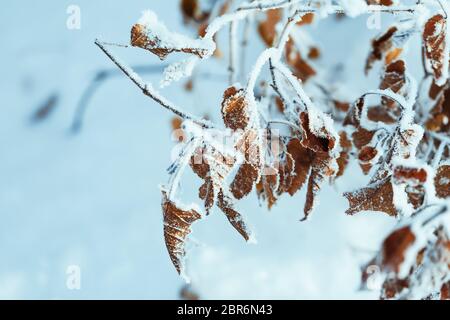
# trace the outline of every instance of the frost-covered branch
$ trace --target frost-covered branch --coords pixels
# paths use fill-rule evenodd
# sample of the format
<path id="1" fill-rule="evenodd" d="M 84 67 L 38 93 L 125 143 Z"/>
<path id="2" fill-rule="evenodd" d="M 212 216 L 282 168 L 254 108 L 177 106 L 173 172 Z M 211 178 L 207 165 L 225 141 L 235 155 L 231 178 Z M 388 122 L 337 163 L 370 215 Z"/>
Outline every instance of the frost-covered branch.
<path id="1" fill-rule="evenodd" d="M 210 122 L 202 119 L 200 119 L 183 111 L 173 103 L 168 100 L 162 96 L 149 84 L 145 83 L 141 77 L 130 68 L 123 63 L 118 60 L 100 41 L 96 40 L 95 43 L 106 55 L 137 87 L 141 89 L 144 94 L 152 99 L 163 107 L 184 119 L 192 121 L 205 128 L 212 128 L 213 126 Z"/>
<path id="2" fill-rule="evenodd" d="M 244 5 L 237 9 L 237 11 L 262 11 L 280 8 L 283 8 L 291 6 L 297 10 L 304 13 L 313 13 L 321 11 L 330 14 L 335 13 L 344 14 L 347 12 L 343 7 L 335 5 L 329 5 L 322 9 L 314 8 L 310 6 L 304 6 L 302 2 L 305 2 L 302 0 L 278 0 L 280 1 L 273 0 L 265 1 L 267 0 L 262 0 L 248 5 Z M 392 6 L 388 7 L 380 5 L 368 5 L 364 7 L 366 13 L 377 13 L 377 12 L 394 14 L 399 13 L 415 13 L 415 7 L 397 6 Z M 302 3 L 302 6 L 296 7 L 296 5 Z"/>

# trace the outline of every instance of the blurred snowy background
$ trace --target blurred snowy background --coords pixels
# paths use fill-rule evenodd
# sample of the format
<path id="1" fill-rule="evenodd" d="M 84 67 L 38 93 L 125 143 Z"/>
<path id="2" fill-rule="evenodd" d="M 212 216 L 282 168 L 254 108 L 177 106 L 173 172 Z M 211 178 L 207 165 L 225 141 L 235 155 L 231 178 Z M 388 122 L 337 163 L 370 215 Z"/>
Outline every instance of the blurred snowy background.
<path id="1" fill-rule="evenodd" d="M 1 61 L 0 96 L 0 298 L 54 299 L 107 298 L 142 299 L 177 299 L 184 284 L 171 263 L 164 244 L 159 184 L 167 181 L 167 170 L 173 145 L 170 123 L 172 115 L 144 96 L 125 77 L 117 76 L 103 83 L 90 101 L 82 131 L 76 135 L 70 132 L 71 121 L 79 99 L 97 71 L 114 67 L 94 44 L 95 38 L 124 43 L 128 41 L 130 28 L 144 9 L 151 9 L 172 29 L 186 34 L 191 32 L 183 26 L 178 0 L 145 0 L 115 1 L 100 0 L 54 1 L 3 1 L 0 16 Z M 195 289 L 202 298 L 286 298 L 291 299 L 332 298 L 377 298 L 377 292 L 359 291 L 360 267 L 378 246 L 395 222 L 383 214 L 368 213 L 353 217 L 345 216 L 346 200 L 339 194 L 363 185 L 365 180 L 354 162 L 347 178 L 323 189 L 319 206 L 310 221 L 301 224 L 304 191 L 291 198 L 283 197 L 271 212 L 259 206 L 254 195 L 242 202 L 239 207 L 256 233 L 258 244 L 245 244 L 221 213 L 216 212 L 194 226 L 188 267 Z M 366 27 L 366 18 L 321 21 L 310 27 L 324 54 L 321 59 L 324 68 L 332 68 L 341 63 L 349 69 L 347 80 L 360 85 L 352 93 L 355 97 L 367 88 L 362 68 L 370 45 L 370 38 L 379 32 Z M 185 92 L 182 82 L 163 90 L 164 94 L 194 113 L 201 115 L 206 113 L 217 120 L 222 93 L 226 86 L 226 57 L 200 65 L 200 71 L 216 73 L 216 78 L 199 79 L 193 93 Z M 160 63 L 157 57 L 139 49 L 112 48 L 116 54 L 132 65 L 155 65 Z M 81 15 L 81 29 L 71 30 L 66 25 L 69 5 L 79 6 Z M 194 200 L 200 181 L 187 175 L 182 192 L 186 199 Z M 79 291 L 67 287 L 69 266 L 79 266 L 81 274 Z M 257 37 L 251 37 L 249 66 L 263 46 Z M 52 107 L 45 119 L 34 121 L 35 112 L 50 100 Z M 161 76 L 157 73 L 144 76 L 149 82 L 158 83 Z"/>

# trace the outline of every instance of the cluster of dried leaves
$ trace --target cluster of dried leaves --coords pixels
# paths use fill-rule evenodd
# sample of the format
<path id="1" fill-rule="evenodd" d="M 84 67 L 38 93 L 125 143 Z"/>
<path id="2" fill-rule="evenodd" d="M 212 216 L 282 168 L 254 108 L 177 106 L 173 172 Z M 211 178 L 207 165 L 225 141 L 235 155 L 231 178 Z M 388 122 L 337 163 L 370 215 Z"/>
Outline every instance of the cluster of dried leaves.
<path id="1" fill-rule="evenodd" d="M 206 133 L 192 134 L 206 128 L 190 118 L 174 121 L 174 126 L 187 131 L 182 140 L 185 147 L 170 171 L 173 177 L 181 174 L 183 165 L 188 166 L 203 181 L 197 194 L 203 202 L 206 214 L 215 206 L 225 215 L 234 229 L 247 241 L 252 237 L 242 214 L 236 210 L 236 203 L 254 191 L 270 209 L 284 193 L 292 196 L 306 186 L 303 221 L 313 212 L 322 185 L 343 176 L 350 161 L 357 160 L 364 174 L 371 176 L 367 186 L 344 193 L 350 205 L 345 213 L 352 215 L 365 211 L 377 211 L 401 219 L 402 227 L 393 232 L 385 241 L 379 254 L 369 263 L 379 267 L 383 275 L 382 298 L 448 298 L 450 283 L 450 249 L 448 221 L 442 218 L 449 216 L 445 202 L 450 196 L 450 83 L 448 79 L 449 58 L 446 8 L 440 3 L 427 7 L 431 13 L 424 19 L 412 9 L 372 41 L 364 70 L 366 75 L 377 66 L 382 70 L 378 89 L 366 93 L 354 102 L 335 97 L 325 84 L 320 84 L 317 76 L 322 71 L 315 64 L 322 54 L 316 44 L 302 41 L 307 25 L 315 22 L 317 7 L 312 4 L 300 13 L 292 6 L 255 7 L 249 14 L 256 15 L 256 28 L 262 42 L 269 48 L 277 48 L 280 54 L 270 55 L 270 77 L 261 83 L 261 88 L 229 86 L 224 92 L 220 109 L 224 126 L 219 137 L 229 137 L 232 143 L 224 147 Z M 221 18 L 230 18 L 228 23 L 236 23 L 244 10 L 232 10 L 234 1 L 217 1 L 215 6 L 205 8 L 199 0 L 181 0 L 181 8 L 185 23 L 197 29 L 199 46 L 180 46 L 161 38 L 146 26 L 138 23 L 131 29 L 131 45 L 150 51 L 161 59 L 175 51 L 205 59 L 213 55 L 209 46 L 202 46 L 202 39 L 208 37 L 209 26 Z M 179 204 L 175 193 L 179 180 L 177 176 L 163 191 L 164 234 L 169 255 L 178 272 L 183 272 L 184 246 L 192 224 L 203 217 L 199 209 Z M 408 64 L 403 56 L 405 46 L 416 33 L 422 37 L 424 76 L 418 87 L 408 72 Z M 308 84 L 318 87 L 326 96 L 325 109 L 333 118 L 326 114 L 311 101 L 302 88 Z M 284 135 L 274 128 L 274 121 L 263 116 L 259 108 L 263 101 L 268 101 L 271 117 L 279 117 L 278 124 L 287 125 Z M 394 1 L 367 2 L 395 11 Z M 278 142 L 276 151 L 264 144 L 267 137 Z M 424 219 L 430 208 L 441 208 L 430 218 Z M 280 42 L 285 32 L 290 32 L 285 43 Z M 159 101 L 149 93 L 146 86 L 144 92 Z"/>
<path id="2" fill-rule="evenodd" d="M 446 300 L 450 298 L 449 293 L 450 281 L 449 277 L 450 267 L 450 235 L 448 225 L 450 214 L 446 206 L 430 206 L 415 214 L 411 220 L 394 231 L 383 242 L 381 251 L 375 256 L 363 270 L 362 281 L 365 285 L 376 276 L 381 286 L 381 299 L 439 299 Z M 372 270 L 375 265 L 379 273 L 370 275 L 366 270 Z"/>

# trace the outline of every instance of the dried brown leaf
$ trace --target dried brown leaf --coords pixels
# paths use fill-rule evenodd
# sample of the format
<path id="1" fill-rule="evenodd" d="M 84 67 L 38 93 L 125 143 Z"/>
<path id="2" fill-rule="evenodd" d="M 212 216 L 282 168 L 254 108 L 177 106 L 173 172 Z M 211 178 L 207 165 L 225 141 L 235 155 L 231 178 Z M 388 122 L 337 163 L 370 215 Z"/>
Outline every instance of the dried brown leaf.
<path id="1" fill-rule="evenodd" d="M 440 299 L 443 300 L 450 300 L 450 282 L 446 282 L 448 283 L 443 284 L 440 291 Z"/>
<path id="2" fill-rule="evenodd" d="M 267 201 L 267 205 L 269 210 L 270 210 L 277 200 L 276 193 L 276 189 L 278 181 L 278 174 L 267 174 L 262 176 L 259 182 L 257 183 L 256 188 L 259 199 Z M 270 168 L 266 167 L 266 171 L 271 171 L 276 172 L 275 168 Z"/>
<path id="3" fill-rule="evenodd" d="M 449 57 L 445 57 L 444 51 L 446 43 L 446 20 L 441 14 L 437 14 L 429 19 L 426 23 L 424 29 L 423 36 L 423 40 L 425 51 L 425 55 L 428 61 L 430 62 L 433 73 L 436 80 L 441 78 L 444 72 L 443 68 L 445 64 L 444 61 L 445 59 L 449 59 Z"/>
<path id="4" fill-rule="evenodd" d="M 315 70 L 307 61 L 303 59 L 301 53 L 297 49 L 292 39 L 290 39 L 287 43 L 285 47 L 285 55 L 288 65 L 292 68 L 294 75 L 300 79 L 305 82 L 310 78 L 316 74 Z"/>
<path id="5" fill-rule="evenodd" d="M 408 225 L 397 230 L 392 233 L 384 240 L 382 248 L 382 265 L 384 270 L 391 271 L 398 273 L 401 265 L 403 263 L 407 249 L 411 247 L 416 239 L 416 237 Z"/>
<path id="6" fill-rule="evenodd" d="M 311 165 L 313 161 L 314 157 L 314 153 L 310 150 L 302 146 L 300 140 L 296 138 L 292 138 L 287 145 L 287 151 L 288 155 L 286 164 L 287 166 L 285 169 L 283 179 L 280 183 L 280 187 L 282 186 L 284 192 L 288 192 L 291 196 L 301 189 L 307 179 L 310 172 Z"/>
<path id="7" fill-rule="evenodd" d="M 375 157 L 376 157 L 378 153 L 377 149 L 374 148 L 370 146 L 363 146 L 359 152 L 358 154 L 358 158 L 360 166 L 364 174 L 368 174 L 370 171 L 373 165 L 373 161 Z"/>
<path id="8" fill-rule="evenodd" d="M 375 5 L 390 6 L 394 3 L 393 0 L 366 0 L 367 4 L 371 5 Z"/>
<path id="9" fill-rule="evenodd" d="M 199 0 L 181 0 L 180 6 L 184 19 L 186 22 L 192 20 L 197 22 L 202 19 L 203 15 L 200 7 Z"/>
<path id="10" fill-rule="evenodd" d="M 406 69 L 405 64 L 403 60 L 398 60 L 387 65 L 385 71 L 380 87 L 381 90 L 390 90 L 395 93 L 399 93 L 406 84 L 406 74 L 405 76 Z M 386 97 L 382 97 L 382 105 L 392 110 L 396 106 L 396 102 Z M 386 123 L 391 123 L 395 121 L 395 118 L 389 121 Z M 394 110 L 398 112 L 400 110 Z"/>
<path id="11" fill-rule="evenodd" d="M 327 132 L 326 128 L 322 128 L 322 133 L 328 137 L 318 136 L 311 132 L 310 128 L 309 117 L 308 113 L 302 112 L 300 115 L 301 124 L 303 131 L 303 135 L 301 143 L 305 147 L 315 152 L 322 152 L 329 153 L 335 146 L 335 138 L 328 132 Z"/>
<path id="12" fill-rule="evenodd" d="M 450 165 L 441 165 L 437 170 L 434 181 L 435 185 L 436 193 L 437 197 L 442 198 L 446 198 L 450 197 Z"/>
<path id="13" fill-rule="evenodd" d="M 369 131 L 361 127 L 359 127 L 352 135 L 353 142 L 355 146 L 358 150 L 360 150 L 365 146 L 371 142 L 375 132 Z"/>
<path id="14" fill-rule="evenodd" d="M 413 167 L 399 166 L 395 166 L 393 173 L 393 181 L 398 184 L 403 183 L 407 183 L 410 185 L 416 185 L 425 183 L 427 179 L 427 171 L 422 168 Z"/>
<path id="15" fill-rule="evenodd" d="M 266 19 L 258 24 L 258 30 L 259 34 L 264 42 L 268 47 L 273 47 L 275 39 L 277 34 L 275 28 L 278 23 L 282 18 L 282 9 L 274 9 L 266 11 Z"/>
<path id="16" fill-rule="evenodd" d="M 349 154 L 352 148 L 352 142 L 348 139 L 347 134 L 345 131 L 341 131 L 340 134 L 340 142 L 341 150 L 338 160 L 337 158 L 337 162 L 339 169 L 335 177 L 339 177 L 343 175 L 347 166 L 349 162 L 350 155 Z"/>
<path id="17" fill-rule="evenodd" d="M 230 223 L 239 233 L 247 242 L 250 238 L 248 233 L 248 229 L 245 223 L 242 218 L 241 214 L 234 209 L 230 198 L 224 195 L 221 190 L 218 195 L 218 206 L 225 214 Z"/>
<path id="18" fill-rule="evenodd" d="M 308 58 L 312 60 L 315 60 L 319 58 L 320 56 L 320 52 L 319 48 L 315 47 L 310 47 L 309 49 Z"/>
<path id="19" fill-rule="evenodd" d="M 166 193 L 163 192 L 162 208 L 164 217 L 164 236 L 167 249 L 170 257 L 178 273 L 182 273 L 182 264 L 181 260 L 185 257 L 185 242 L 187 237 L 191 231 L 191 224 L 200 219 L 201 215 L 196 211 L 192 209 L 188 210 L 182 210 L 173 202 L 168 199 Z"/>
<path id="20" fill-rule="evenodd" d="M 302 16 L 301 20 L 300 20 L 296 23 L 298 26 L 307 25 L 313 23 L 314 19 L 314 13 L 307 13 Z"/>
<path id="21" fill-rule="evenodd" d="M 332 168 L 332 159 L 328 153 L 317 152 L 312 163 L 311 168 L 311 173 L 308 180 L 308 184 L 307 188 L 306 199 L 304 207 L 304 217 L 302 221 L 306 220 L 314 209 L 317 198 L 317 195 L 325 178 L 333 176 L 335 173 Z"/>
<path id="22" fill-rule="evenodd" d="M 431 95 L 435 96 L 436 103 L 430 113 L 429 118 L 426 123 L 426 129 L 430 131 L 437 132 L 450 132 L 450 88 L 448 82 L 445 86 L 441 87 L 436 86 L 432 84 L 430 90 L 430 97 Z"/>
<path id="23" fill-rule="evenodd" d="M 365 73 L 367 74 L 373 66 L 374 62 L 382 60 L 385 55 L 388 51 L 392 49 L 393 44 L 392 43 L 392 39 L 397 29 L 396 27 L 390 27 L 386 32 L 377 38 L 372 41 L 372 49 L 368 57 L 366 62 Z"/>
<path id="24" fill-rule="evenodd" d="M 346 214 L 353 215 L 362 211 L 377 211 L 384 212 L 391 216 L 397 216 L 397 210 L 393 202 L 393 189 L 390 177 L 374 183 L 367 187 L 351 192 L 343 193 L 349 202 L 349 207 L 346 211 Z"/>
<path id="25" fill-rule="evenodd" d="M 178 48 L 163 46 L 160 45 L 162 39 L 159 39 L 156 35 L 150 38 L 147 28 L 143 25 L 139 24 L 135 24 L 131 30 L 131 45 L 151 52 L 156 55 L 163 61 L 170 53 L 175 52 L 182 52 L 195 55 L 201 58 L 205 57 L 208 53 L 208 50 L 205 48 Z"/>
<path id="26" fill-rule="evenodd" d="M 237 173 L 232 183 L 231 182 L 230 190 L 233 195 L 237 200 L 241 199 L 247 195 L 252 191 L 253 187 L 259 176 L 259 172 L 258 168 L 251 164 L 247 163 L 243 163 L 239 168 Z"/>
<path id="27" fill-rule="evenodd" d="M 238 90 L 235 86 L 231 86 L 224 92 L 222 105 L 222 109 L 221 109 L 223 120 L 226 126 L 234 130 L 242 129 L 243 130 L 247 127 L 249 119 L 248 110 L 248 103 L 246 100 L 245 93 L 243 89 Z"/>

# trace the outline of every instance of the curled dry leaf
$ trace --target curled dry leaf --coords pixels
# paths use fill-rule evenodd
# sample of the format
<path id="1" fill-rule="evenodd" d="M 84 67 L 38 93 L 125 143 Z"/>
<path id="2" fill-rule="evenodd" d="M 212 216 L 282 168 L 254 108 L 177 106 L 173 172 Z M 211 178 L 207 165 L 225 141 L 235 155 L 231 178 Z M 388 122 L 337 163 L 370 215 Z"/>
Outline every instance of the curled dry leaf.
<path id="1" fill-rule="evenodd" d="M 183 265 L 182 260 L 185 256 L 185 242 L 187 237 L 191 231 L 191 224 L 200 219 L 201 215 L 194 209 L 181 209 L 172 201 L 167 198 L 167 194 L 163 191 L 163 196 L 162 205 L 164 224 L 164 236 L 167 249 L 170 257 L 178 273 L 183 272 Z"/>
<path id="2" fill-rule="evenodd" d="M 428 20 L 425 25 L 423 35 L 423 39 L 425 55 L 431 66 L 432 71 L 437 84 L 440 85 L 444 84 L 447 79 L 443 79 L 444 73 L 449 72 L 443 69 L 449 64 L 447 62 L 450 57 L 445 56 L 446 36 L 447 21 L 441 14 L 437 14 Z"/>

